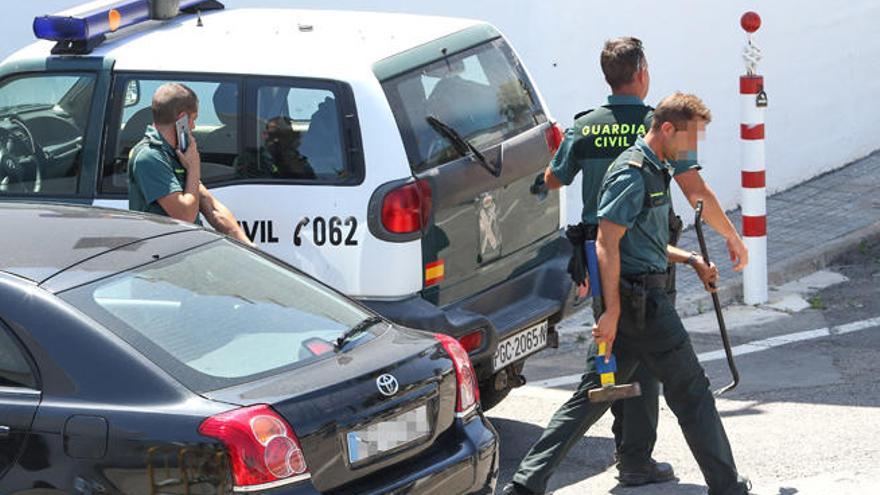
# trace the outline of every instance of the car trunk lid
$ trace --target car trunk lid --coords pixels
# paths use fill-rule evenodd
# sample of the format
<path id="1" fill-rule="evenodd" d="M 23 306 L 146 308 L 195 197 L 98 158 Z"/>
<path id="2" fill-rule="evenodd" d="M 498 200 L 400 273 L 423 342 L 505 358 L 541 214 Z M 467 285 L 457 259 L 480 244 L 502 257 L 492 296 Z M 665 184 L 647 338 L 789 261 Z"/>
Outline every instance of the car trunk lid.
<path id="1" fill-rule="evenodd" d="M 290 424 L 299 440 L 315 487 L 320 491 L 336 489 L 356 479 L 371 475 L 418 455 L 426 449 L 454 423 L 456 383 L 451 360 L 437 341 L 428 334 L 390 327 L 373 339 L 356 345 L 351 349 L 331 355 L 308 366 L 254 382 L 206 393 L 211 399 L 243 406 L 267 403 Z M 409 438 L 389 438 L 405 432 L 394 429 L 411 425 Z M 391 393 L 388 375 L 397 383 L 396 392 Z"/>

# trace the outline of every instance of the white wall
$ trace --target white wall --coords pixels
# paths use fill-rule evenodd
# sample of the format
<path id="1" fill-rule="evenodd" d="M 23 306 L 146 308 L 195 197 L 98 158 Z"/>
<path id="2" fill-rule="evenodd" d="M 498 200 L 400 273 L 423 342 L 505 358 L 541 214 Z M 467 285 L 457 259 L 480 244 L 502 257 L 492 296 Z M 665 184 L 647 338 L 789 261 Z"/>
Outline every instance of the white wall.
<path id="1" fill-rule="evenodd" d="M 740 55 L 746 38 L 738 23 L 742 12 L 755 9 L 762 16 L 763 25 L 755 38 L 766 58 L 759 66 L 770 101 L 766 121 L 768 191 L 778 191 L 863 156 L 880 147 L 880 138 L 872 123 L 877 110 L 873 99 L 880 91 L 880 3 L 875 0 L 778 0 L 769 1 L 631 0 L 624 2 L 576 0 L 371 0 L 225 0 L 228 7 L 278 6 L 396 11 L 478 18 L 492 22 L 508 36 L 531 72 L 556 118 L 567 126 L 574 112 L 600 104 L 607 92 L 598 64 L 598 54 L 605 39 L 622 35 L 635 35 L 645 42 L 652 78 L 651 103 L 676 90 L 698 93 L 712 109 L 714 118 L 700 151 L 704 174 L 728 209 L 739 203 L 739 129 L 738 76 L 745 71 Z M 1 20 L 0 57 L 31 40 L 30 24 L 34 15 L 51 12 L 80 3 L 68 0 L 43 0 L 20 7 L 7 7 Z M 579 195 L 571 194 L 569 216 L 573 220 L 578 217 Z M 684 208 L 680 195 L 677 199 L 678 208 Z"/>

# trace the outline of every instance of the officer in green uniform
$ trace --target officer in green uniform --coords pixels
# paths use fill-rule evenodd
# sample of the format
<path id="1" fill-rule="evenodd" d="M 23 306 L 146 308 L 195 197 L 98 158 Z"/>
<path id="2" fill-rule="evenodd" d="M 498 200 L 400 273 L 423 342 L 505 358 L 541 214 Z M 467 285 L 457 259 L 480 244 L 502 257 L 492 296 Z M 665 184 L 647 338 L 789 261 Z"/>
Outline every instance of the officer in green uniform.
<path id="1" fill-rule="evenodd" d="M 597 248 L 604 301 L 595 305 L 600 316 L 593 330 L 594 341 L 588 354 L 586 371 L 576 392 L 554 415 L 541 437 L 520 464 L 511 484 L 505 487 L 504 494 L 531 494 L 544 492 L 550 476 L 571 448 L 610 406 L 606 403 L 590 403 L 587 392 L 601 386 L 595 360 L 608 358 L 613 348 L 617 358 L 619 381 L 628 381 L 638 366 L 644 366 L 663 383 L 667 402 L 677 417 L 687 442 L 704 475 L 711 495 L 740 495 L 748 492 L 748 481 L 738 475 L 730 448 L 705 375 L 667 292 L 667 263 L 687 263 L 692 265 L 708 290 L 717 278 L 717 268 L 693 254 L 668 245 L 669 186 L 674 169 L 669 160 L 696 148 L 697 137 L 712 115 L 696 96 L 677 93 L 662 101 L 655 111 L 651 130 L 617 158 L 606 171 L 599 193 Z M 606 356 L 598 355 L 598 343 L 606 344 Z"/>
<path id="2" fill-rule="evenodd" d="M 603 177 L 610 163 L 646 133 L 651 124 L 652 109 L 642 102 L 649 90 L 650 78 L 641 41 L 630 36 L 607 41 L 599 58 L 602 71 L 612 91 L 605 105 L 578 115 L 543 178 L 550 189 L 571 184 L 578 173 L 582 173 L 582 223 L 585 227 L 585 237 L 595 239 L 598 196 Z M 614 433 L 619 481 L 625 485 L 637 485 L 672 480 L 675 476 L 671 465 L 654 461 L 652 455 L 656 439 L 659 405 L 659 383 L 644 367 L 640 367 L 632 380 L 641 384 L 642 395 L 625 401 L 618 401 L 611 407 L 615 418 L 612 429 Z M 676 162 L 681 173 L 695 166 L 695 161 Z"/>
<path id="3" fill-rule="evenodd" d="M 641 41 L 631 36 L 606 41 L 600 59 L 603 74 L 612 91 L 605 105 L 577 115 L 573 126 L 567 130 L 566 137 L 543 178 L 549 189 L 571 184 L 578 173 L 582 173 L 582 221 L 587 237 L 595 238 L 599 187 L 608 165 L 651 127 L 652 108 L 642 103 L 649 90 L 650 77 Z M 659 383 L 644 367 L 640 367 L 632 379 L 642 385 L 642 396 L 615 402 L 611 409 L 615 419 L 612 428 L 615 438 L 620 484 L 635 485 L 666 481 L 674 478 L 674 471 L 668 463 L 656 463 L 651 457 L 656 440 Z M 708 213 L 707 222 L 727 239 L 732 259 L 739 261 L 735 269 L 742 269 L 747 259 L 747 250 L 738 233 L 721 208 L 716 197 L 699 175 L 700 167 L 693 156 L 682 160 L 670 160 L 674 167 L 674 177 L 685 195 L 694 205 L 701 198 Z M 670 245 L 676 245 L 681 232 L 682 222 L 669 207 Z M 667 287 L 673 306 L 675 302 L 675 264 L 670 264 L 667 270 Z"/>
<path id="4" fill-rule="evenodd" d="M 194 92 L 185 85 L 177 83 L 165 83 L 157 89 L 152 100 L 153 125 L 147 127 L 144 138 L 130 151 L 128 164 L 129 174 L 129 209 L 167 216 L 201 225 L 200 213 L 205 216 L 209 224 L 218 231 L 237 239 L 245 244 L 252 245 L 230 210 L 212 195 L 201 183 L 201 163 L 197 145 L 191 132 L 198 114 L 198 99 Z M 176 122 L 185 117 L 189 125 L 187 130 L 189 145 L 183 153 L 179 148 Z"/>

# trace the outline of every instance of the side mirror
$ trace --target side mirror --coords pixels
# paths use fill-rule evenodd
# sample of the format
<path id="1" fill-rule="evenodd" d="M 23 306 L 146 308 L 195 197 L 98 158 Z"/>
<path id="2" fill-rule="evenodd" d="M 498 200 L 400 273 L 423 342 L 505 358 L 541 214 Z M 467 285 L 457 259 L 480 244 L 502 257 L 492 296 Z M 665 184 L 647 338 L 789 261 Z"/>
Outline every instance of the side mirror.
<path id="1" fill-rule="evenodd" d="M 138 80 L 130 80 L 127 84 L 125 89 L 123 107 L 130 107 L 138 104 L 140 97 L 140 84 Z"/>

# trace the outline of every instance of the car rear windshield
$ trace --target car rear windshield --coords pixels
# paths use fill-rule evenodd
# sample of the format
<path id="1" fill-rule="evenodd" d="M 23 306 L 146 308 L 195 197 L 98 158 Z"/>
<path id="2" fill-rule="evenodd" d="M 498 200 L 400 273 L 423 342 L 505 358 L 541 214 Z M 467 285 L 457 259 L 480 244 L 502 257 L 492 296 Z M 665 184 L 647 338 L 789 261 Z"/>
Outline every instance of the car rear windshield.
<path id="1" fill-rule="evenodd" d="M 303 365 L 328 351 L 334 340 L 370 315 L 340 295 L 314 281 L 267 258 L 224 241 L 220 241 L 61 293 L 61 297 L 109 329 L 195 392 L 204 392 L 253 380 Z"/>
<path id="2" fill-rule="evenodd" d="M 499 38 L 427 64 L 383 82 L 383 87 L 398 125 L 413 170 L 422 170 L 446 163 L 460 156 L 451 143 L 429 124 L 427 118 L 433 117 L 453 128 L 456 132 L 480 149 L 494 145 L 546 121 L 541 105 L 524 71 L 515 55 L 503 39 Z"/>

